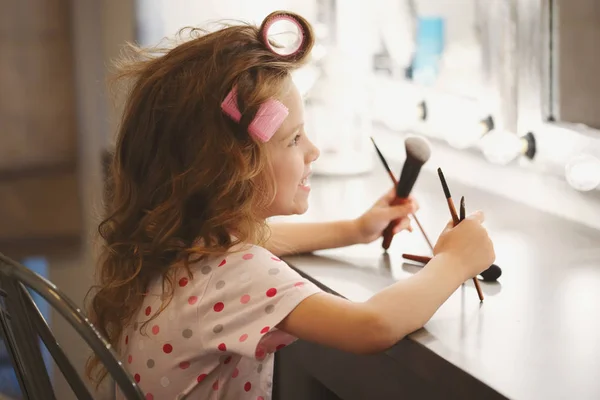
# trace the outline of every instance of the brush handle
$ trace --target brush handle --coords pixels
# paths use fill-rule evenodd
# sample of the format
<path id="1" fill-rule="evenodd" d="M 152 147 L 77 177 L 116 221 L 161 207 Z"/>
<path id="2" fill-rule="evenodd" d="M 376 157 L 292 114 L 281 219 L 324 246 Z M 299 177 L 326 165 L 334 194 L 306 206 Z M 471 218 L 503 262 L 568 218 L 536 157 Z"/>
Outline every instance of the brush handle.
<path id="1" fill-rule="evenodd" d="M 480 301 L 484 301 L 484 296 L 479 284 L 479 283 L 476 277 L 473 277 L 472 280 L 477 292 Z M 459 223 L 463 221 L 465 218 L 465 210 L 464 197 L 465 196 L 461 197 L 460 208 L 460 214 Z M 454 206 L 452 201 L 450 197 L 448 200 L 449 202 L 449 206 L 452 205 L 451 209 L 451 213 Z M 454 208 L 453 213 L 453 218 L 454 218 L 456 214 L 456 210 Z M 457 223 L 454 224 L 457 225 Z"/>
<path id="2" fill-rule="evenodd" d="M 447 198 L 447 203 L 450 211 L 454 226 L 458 225 L 460 221 L 459 217 L 458 217 L 456 209 L 453 201 L 451 197 Z"/>
<path id="3" fill-rule="evenodd" d="M 387 251 L 391 245 L 393 237 L 393 232 L 396 227 L 400 222 L 400 219 L 396 219 L 391 221 L 385 229 L 383 233 L 383 237 L 382 248 Z M 396 197 L 390 205 L 395 206 L 404 204 L 408 201 L 406 198 L 402 198 Z"/>
<path id="4" fill-rule="evenodd" d="M 502 275 L 502 271 L 500 267 L 496 264 L 492 264 L 489 268 L 479 274 L 484 280 L 490 282 L 497 281 L 500 276 Z M 402 256 L 405 259 L 419 263 L 426 264 L 431 261 L 432 257 L 404 253 Z"/>
<path id="5" fill-rule="evenodd" d="M 405 259 L 421 263 L 426 264 L 430 261 L 431 261 L 431 257 L 427 256 L 422 256 L 410 254 L 405 254 L 407 253 L 401 255 Z"/>
<path id="6" fill-rule="evenodd" d="M 411 215 L 417 224 L 418 227 L 424 237 L 425 240 L 429 246 L 433 254 L 433 249 L 434 249 L 433 245 L 417 217 L 415 213 L 411 214 Z M 389 176 L 393 183 L 394 187 L 397 187 L 398 182 L 397 181 L 394 175 L 387 165 L 383 158 L 382 158 L 382 162 L 384 162 L 384 167 L 385 165 Z M 387 244 L 387 248 L 385 246 L 384 249 L 387 250 L 388 247 L 389 249 L 390 244 Z"/>

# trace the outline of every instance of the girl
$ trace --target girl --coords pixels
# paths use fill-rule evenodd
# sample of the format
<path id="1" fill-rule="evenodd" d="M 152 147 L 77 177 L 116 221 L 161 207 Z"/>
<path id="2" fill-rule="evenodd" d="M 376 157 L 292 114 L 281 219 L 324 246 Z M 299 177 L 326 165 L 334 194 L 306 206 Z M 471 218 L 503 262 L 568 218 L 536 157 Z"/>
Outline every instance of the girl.
<path id="1" fill-rule="evenodd" d="M 310 165 L 320 154 L 303 132 L 304 112 L 300 95 L 289 74 L 304 63 L 314 42 L 309 24 L 298 15 L 276 12 L 264 21 L 289 14 L 303 27 L 304 47 L 291 57 L 276 54 L 263 34 L 265 21 L 260 28 L 246 25 L 232 26 L 188 40 L 158 57 L 147 57 L 123 64 L 123 76 L 134 78 L 121 123 L 113 165 L 107 217 L 98 228 L 105 243 L 99 269 L 99 284 L 91 303 L 90 319 L 121 355 L 126 366 L 149 399 L 175 399 L 189 395 L 198 399 L 270 399 L 274 352 L 300 338 L 355 353 L 381 352 L 424 325 L 439 307 L 462 283 L 484 270 L 495 258 L 492 244 L 482 224 L 483 214 L 475 213 L 454 229 L 448 225 L 436 244 L 433 260 L 415 276 L 398 282 L 361 304 L 326 294 L 278 259 L 288 248 L 298 252 L 370 242 L 377 239 L 391 220 L 403 218 L 398 230 L 409 228 L 407 215 L 416 210 L 416 203 L 391 208 L 392 191 L 355 221 L 301 225 L 273 225 L 269 231 L 266 221 L 271 216 L 305 213 L 308 205 Z M 87 373 L 100 381 L 105 373 L 92 356 Z"/>

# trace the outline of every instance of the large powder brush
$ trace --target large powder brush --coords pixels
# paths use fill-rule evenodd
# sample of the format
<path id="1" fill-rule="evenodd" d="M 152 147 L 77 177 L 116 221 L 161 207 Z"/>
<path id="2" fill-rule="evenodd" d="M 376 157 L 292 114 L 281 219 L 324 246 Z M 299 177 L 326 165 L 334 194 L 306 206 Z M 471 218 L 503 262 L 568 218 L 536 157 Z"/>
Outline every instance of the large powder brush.
<path id="1" fill-rule="evenodd" d="M 396 188 L 396 196 L 391 205 L 399 205 L 406 202 L 416 182 L 422 167 L 429 159 L 431 155 L 431 150 L 427 141 L 420 137 L 410 137 L 405 140 L 406 158 Z M 394 229 L 401 220 L 398 219 L 391 222 L 384 231 L 383 236 L 383 241 L 382 246 L 384 250 L 388 250 L 392 243 Z"/>

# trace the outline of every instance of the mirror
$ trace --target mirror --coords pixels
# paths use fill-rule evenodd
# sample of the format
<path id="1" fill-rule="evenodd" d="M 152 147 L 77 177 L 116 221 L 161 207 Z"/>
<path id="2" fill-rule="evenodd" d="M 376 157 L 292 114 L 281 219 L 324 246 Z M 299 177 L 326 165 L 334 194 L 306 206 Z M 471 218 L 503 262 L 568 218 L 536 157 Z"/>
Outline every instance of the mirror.
<path id="1" fill-rule="evenodd" d="M 403 0 L 400 7 L 396 1 L 389 1 L 395 15 L 390 15 L 387 7 L 380 8 L 378 18 L 382 22 L 379 29 L 382 41 L 382 51 L 390 55 L 392 64 L 396 64 L 403 69 L 404 78 L 419 85 L 462 96 L 480 98 L 484 79 L 482 52 L 482 31 L 478 14 L 478 5 L 477 0 L 436 1 L 432 0 Z M 411 29 L 402 28 L 409 25 Z M 407 41 L 413 42 L 408 46 Z"/>
<path id="2" fill-rule="evenodd" d="M 597 0 L 579 0 L 575 2 L 563 0 L 549 0 L 550 38 L 550 49 L 549 60 L 550 66 L 548 98 L 546 98 L 548 114 L 546 118 L 550 121 L 578 124 L 583 124 L 596 130 L 600 129 L 600 115 L 597 104 L 600 99 L 600 80 L 597 76 L 600 65 L 600 53 L 597 46 L 600 39 L 600 8 Z"/>

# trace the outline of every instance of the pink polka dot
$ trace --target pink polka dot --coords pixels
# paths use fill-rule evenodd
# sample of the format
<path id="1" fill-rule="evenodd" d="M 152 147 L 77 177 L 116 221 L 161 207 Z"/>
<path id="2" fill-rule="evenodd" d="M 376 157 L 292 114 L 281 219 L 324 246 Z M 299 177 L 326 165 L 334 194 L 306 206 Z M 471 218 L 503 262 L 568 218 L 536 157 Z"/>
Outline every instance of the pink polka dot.
<path id="1" fill-rule="evenodd" d="M 197 302 L 198 298 L 197 296 L 190 296 L 188 299 L 188 303 L 189 305 L 193 305 Z"/>
<path id="2" fill-rule="evenodd" d="M 151 314 L 151 308 L 149 305 L 145 310 L 145 315 L 148 316 Z"/>
<path id="3" fill-rule="evenodd" d="M 170 354 L 173 350 L 173 346 L 167 343 L 163 347 L 163 352 L 167 354 Z"/>
<path id="4" fill-rule="evenodd" d="M 243 304 L 247 304 L 250 300 L 251 299 L 249 295 L 247 294 L 246 294 L 241 297 L 240 302 Z"/>
<path id="5" fill-rule="evenodd" d="M 217 266 L 220 267 L 226 264 L 226 259 L 223 259 L 219 265 Z"/>
<path id="6" fill-rule="evenodd" d="M 131 364 L 132 362 L 132 355 L 129 355 L 128 358 L 128 363 Z"/>
<path id="7" fill-rule="evenodd" d="M 218 349 L 221 351 L 226 351 L 227 349 L 226 345 L 224 343 L 220 343 L 218 346 Z"/>
<path id="8" fill-rule="evenodd" d="M 304 285 L 304 282 L 299 282 L 294 285 L 296 287 L 300 287 Z"/>
<path id="9" fill-rule="evenodd" d="M 219 384 L 218 380 L 214 382 L 212 387 L 213 389 L 213 390 L 217 391 L 219 388 Z"/>
<path id="10" fill-rule="evenodd" d="M 264 349 L 260 348 L 258 348 L 255 353 L 255 357 L 260 360 L 260 359 L 264 358 L 265 354 L 265 353 Z"/>
<path id="11" fill-rule="evenodd" d="M 249 392 L 251 390 L 252 386 L 250 382 L 246 382 L 244 386 L 244 390 L 247 392 Z"/>
<path id="12" fill-rule="evenodd" d="M 245 260 L 249 260 L 253 258 L 254 256 L 253 254 L 249 253 L 247 254 L 245 254 L 241 257 Z"/>
<path id="13" fill-rule="evenodd" d="M 264 397 L 260 396 L 259 397 L 258 395 L 257 400 L 264 400 Z"/>
<path id="14" fill-rule="evenodd" d="M 141 378 L 139 374 L 135 374 L 134 377 L 135 381 L 138 383 L 140 382 Z"/>
<path id="15" fill-rule="evenodd" d="M 266 334 L 268 331 L 269 333 L 270 327 L 268 326 L 264 327 L 260 332 L 262 334 Z"/>
<path id="16" fill-rule="evenodd" d="M 266 293 L 267 296 L 270 297 L 274 297 L 277 293 L 277 289 L 273 288 L 270 288 Z"/>
<path id="17" fill-rule="evenodd" d="M 276 349 L 277 350 L 281 350 L 283 348 L 287 346 L 285 344 L 281 344 L 277 346 Z"/>
<path id="18" fill-rule="evenodd" d="M 230 356 L 228 356 L 224 361 L 223 363 L 225 364 L 229 364 L 227 363 L 231 362 L 232 357 Z"/>
<path id="19" fill-rule="evenodd" d="M 200 383 L 207 377 L 207 374 L 202 374 L 197 377 L 197 382 Z"/>
<path id="20" fill-rule="evenodd" d="M 179 363 L 179 368 L 183 370 L 187 369 L 188 367 L 189 369 L 190 363 L 191 362 L 186 361 Z"/>
<path id="21" fill-rule="evenodd" d="M 154 325 L 152 328 L 152 332 L 155 336 L 156 335 L 159 333 L 160 329 L 158 325 Z"/>
<path id="22" fill-rule="evenodd" d="M 146 400 L 154 400 L 154 397 L 151 393 L 147 393 L 145 397 Z"/>
<path id="23" fill-rule="evenodd" d="M 127 345 L 129 340 L 128 335 L 127 335 L 125 339 L 125 344 Z"/>
<path id="24" fill-rule="evenodd" d="M 248 337 L 248 335 L 246 334 L 244 334 L 240 336 L 239 341 L 242 342 L 246 341 Z"/>
<path id="25" fill-rule="evenodd" d="M 213 307 L 214 311 L 217 312 L 221 312 L 224 308 L 224 304 L 221 302 L 217 302 Z"/>
<path id="26" fill-rule="evenodd" d="M 282 260 L 276 257 L 271 257 L 272 260 L 279 262 Z"/>
<path id="27" fill-rule="evenodd" d="M 189 280 L 188 279 L 187 277 L 184 277 L 179 280 L 179 286 L 182 287 L 186 286 L 187 285 Z"/>
<path id="28" fill-rule="evenodd" d="M 235 368 L 235 369 L 232 374 L 232 378 L 236 378 L 239 374 L 239 372 L 238 368 Z"/>

